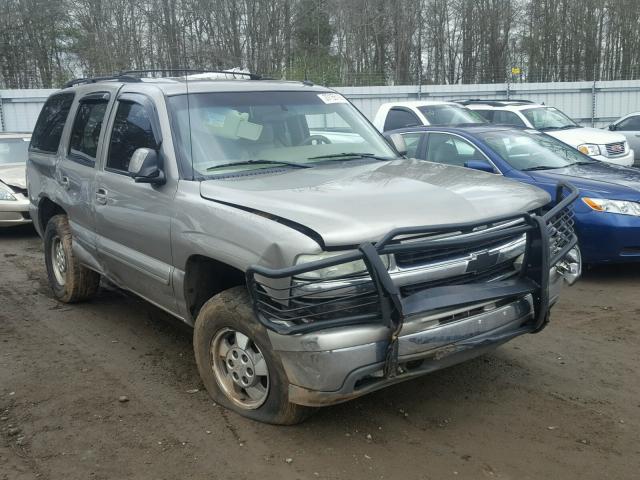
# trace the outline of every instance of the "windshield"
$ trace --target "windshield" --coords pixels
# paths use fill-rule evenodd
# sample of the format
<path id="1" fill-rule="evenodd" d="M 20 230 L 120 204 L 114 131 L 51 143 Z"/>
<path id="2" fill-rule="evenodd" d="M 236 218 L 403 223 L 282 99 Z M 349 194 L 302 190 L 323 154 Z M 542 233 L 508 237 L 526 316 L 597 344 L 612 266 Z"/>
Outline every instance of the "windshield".
<path id="1" fill-rule="evenodd" d="M 552 107 L 536 107 L 538 108 L 525 109 L 521 111 L 534 128 L 540 130 L 546 130 L 581 127 L 560 111 Z"/>
<path id="2" fill-rule="evenodd" d="M 12 163 L 26 163 L 29 143 L 30 138 L 19 138 L 17 139 L 0 139 L 0 165 Z"/>
<path id="3" fill-rule="evenodd" d="M 569 146 L 547 135 L 536 132 L 516 130 L 503 130 L 480 133 L 478 135 L 513 168 L 519 170 L 540 170 L 561 168 L 576 164 L 595 163 L 595 161 Z"/>
<path id="4" fill-rule="evenodd" d="M 465 124 L 487 123 L 483 117 L 475 112 L 461 106 L 444 104 L 445 105 L 434 105 L 418 107 L 419 111 L 423 114 L 428 121 L 430 125 L 439 126 L 451 126 Z"/>
<path id="5" fill-rule="evenodd" d="M 328 92 L 263 92 L 236 92 L 202 93 L 169 97 L 168 101 L 171 112 L 177 152 L 193 177 L 204 177 L 233 171 L 280 167 L 287 168 L 310 166 L 322 162 L 365 158 L 392 159 L 398 156 L 385 140 L 343 96 Z"/>

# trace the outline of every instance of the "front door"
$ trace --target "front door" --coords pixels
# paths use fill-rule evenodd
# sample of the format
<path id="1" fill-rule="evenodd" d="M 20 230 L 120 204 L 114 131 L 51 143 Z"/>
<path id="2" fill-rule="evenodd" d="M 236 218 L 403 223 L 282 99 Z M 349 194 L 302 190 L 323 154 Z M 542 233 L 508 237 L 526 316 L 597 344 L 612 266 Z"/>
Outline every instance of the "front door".
<path id="1" fill-rule="evenodd" d="M 175 312 L 175 302 L 171 280 L 173 271 L 170 238 L 171 218 L 176 185 L 175 179 L 168 179 L 164 185 L 158 186 L 142 183 L 136 183 L 128 172 L 129 162 L 136 148 L 150 148 L 159 150 L 161 144 L 154 110 L 149 100 L 142 95 L 124 94 L 119 97 L 116 104 L 105 152 L 103 167 L 97 173 L 95 196 L 98 251 L 100 260 L 107 277 L 121 287 L 130 290 L 164 309 Z"/>

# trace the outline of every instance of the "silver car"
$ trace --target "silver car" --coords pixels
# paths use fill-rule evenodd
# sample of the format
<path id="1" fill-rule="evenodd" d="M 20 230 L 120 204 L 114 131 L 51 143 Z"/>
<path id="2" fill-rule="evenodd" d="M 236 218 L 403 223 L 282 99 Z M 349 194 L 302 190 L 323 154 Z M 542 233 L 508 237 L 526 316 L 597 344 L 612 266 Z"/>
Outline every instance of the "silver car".
<path id="1" fill-rule="evenodd" d="M 27 133 L 21 133 L 1 132 L 0 137 L 0 227 L 16 226 L 31 223 L 29 212 L 29 204 L 26 187 L 26 166 L 28 147 L 31 135 Z"/>
<path id="2" fill-rule="evenodd" d="M 266 81 L 247 75 L 247 79 L 138 78 L 134 72 L 108 79 L 76 81 L 49 98 L 35 128 L 27 167 L 31 210 L 37 230 L 43 236 L 48 279 L 55 297 L 64 302 L 84 301 L 96 292 L 102 276 L 194 326 L 194 349 L 200 376 L 210 395 L 221 404 L 250 418 L 279 425 L 300 422 L 314 407 L 333 404 L 472 358 L 521 334 L 538 332 L 546 325 L 563 281 L 579 275 L 570 205 L 577 195 L 572 186 L 560 186 L 553 201 L 546 192 L 496 176 L 402 157 L 403 143 L 396 137 L 395 150 L 347 100 L 331 90 L 304 82 Z"/>
<path id="3" fill-rule="evenodd" d="M 619 132 L 625 136 L 630 146 L 635 152 L 635 162 L 633 166 L 640 167 L 640 112 L 634 112 L 621 117 L 607 127 L 609 130 Z"/>

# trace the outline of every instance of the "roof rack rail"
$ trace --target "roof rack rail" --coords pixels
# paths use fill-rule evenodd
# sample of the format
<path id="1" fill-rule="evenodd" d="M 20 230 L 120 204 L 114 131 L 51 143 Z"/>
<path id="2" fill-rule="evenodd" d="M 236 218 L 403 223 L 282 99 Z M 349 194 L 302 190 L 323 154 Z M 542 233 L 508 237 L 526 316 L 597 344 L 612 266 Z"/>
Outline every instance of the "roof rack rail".
<path id="1" fill-rule="evenodd" d="M 462 105 L 481 104 L 492 106 L 519 105 L 517 104 L 532 104 L 537 103 L 531 100 L 519 99 L 459 99 L 457 100 L 452 100 L 453 102 L 458 103 Z"/>
<path id="2" fill-rule="evenodd" d="M 252 80 L 261 80 L 265 78 L 260 75 L 247 72 L 203 69 L 191 69 L 187 68 L 181 69 L 167 68 L 169 69 L 155 69 L 133 70 L 123 71 L 118 74 L 127 76 L 139 74 L 157 73 L 166 74 L 170 73 L 175 74 L 175 73 L 182 74 L 214 73 L 221 74 L 245 76 Z M 141 77 L 133 77 L 137 79 Z"/>
<path id="3" fill-rule="evenodd" d="M 77 85 L 93 83 L 96 83 L 101 81 L 116 80 L 123 82 L 141 82 L 141 78 L 123 74 L 115 74 L 115 75 L 95 77 L 85 78 L 79 78 L 71 80 L 64 84 L 62 88 L 68 88 Z"/>
<path id="4" fill-rule="evenodd" d="M 123 82 L 142 82 L 141 74 L 160 73 L 164 75 L 171 74 L 185 74 L 212 73 L 243 76 L 247 77 L 252 80 L 258 80 L 267 79 L 260 75 L 246 72 L 202 69 L 146 69 L 144 70 L 132 70 L 122 71 L 113 75 L 73 79 L 64 84 L 62 88 L 68 88 L 77 85 L 93 83 L 104 81 L 115 80 Z"/>

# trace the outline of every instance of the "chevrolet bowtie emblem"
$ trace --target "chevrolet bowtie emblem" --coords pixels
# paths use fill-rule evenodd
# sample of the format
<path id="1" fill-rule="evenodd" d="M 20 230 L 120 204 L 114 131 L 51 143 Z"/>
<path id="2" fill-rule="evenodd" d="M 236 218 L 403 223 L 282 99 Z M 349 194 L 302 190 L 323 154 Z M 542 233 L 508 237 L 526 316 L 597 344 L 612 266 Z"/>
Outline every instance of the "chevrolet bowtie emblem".
<path id="1" fill-rule="evenodd" d="M 499 256 L 499 252 L 490 252 L 486 251 L 471 255 L 473 256 L 469 262 L 466 269 L 466 273 L 470 273 L 482 271 L 486 270 L 496 265 L 498 261 Z"/>

